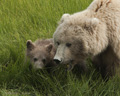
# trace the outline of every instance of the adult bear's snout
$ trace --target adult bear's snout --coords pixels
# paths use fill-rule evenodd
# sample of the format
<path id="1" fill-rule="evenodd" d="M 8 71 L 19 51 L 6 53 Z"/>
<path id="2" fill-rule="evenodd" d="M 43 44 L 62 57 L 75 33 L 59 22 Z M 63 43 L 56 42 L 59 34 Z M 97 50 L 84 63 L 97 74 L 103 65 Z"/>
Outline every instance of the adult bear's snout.
<path id="1" fill-rule="evenodd" d="M 53 59 L 56 64 L 60 64 L 62 62 L 62 58 L 54 57 L 54 59 Z"/>

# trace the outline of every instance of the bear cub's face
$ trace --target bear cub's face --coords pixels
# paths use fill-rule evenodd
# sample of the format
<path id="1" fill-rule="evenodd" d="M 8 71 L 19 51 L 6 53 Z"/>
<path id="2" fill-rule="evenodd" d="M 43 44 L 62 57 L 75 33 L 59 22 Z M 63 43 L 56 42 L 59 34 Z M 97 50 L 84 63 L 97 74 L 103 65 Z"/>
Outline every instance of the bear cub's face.
<path id="1" fill-rule="evenodd" d="M 34 42 L 33 44 L 31 40 L 28 40 L 27 43 L 27 55 L 26 53 L 27 57 L 28 59 L 29 57 L 30 62 L 32 65 L 33 69 L 42 69 L 47 66 L 47 65 L 51 60 L 51 51 L 53 47 L 53 45 L 51 43 L 47 45 L 42 46 L 38 45 L 37 46 Z"/>

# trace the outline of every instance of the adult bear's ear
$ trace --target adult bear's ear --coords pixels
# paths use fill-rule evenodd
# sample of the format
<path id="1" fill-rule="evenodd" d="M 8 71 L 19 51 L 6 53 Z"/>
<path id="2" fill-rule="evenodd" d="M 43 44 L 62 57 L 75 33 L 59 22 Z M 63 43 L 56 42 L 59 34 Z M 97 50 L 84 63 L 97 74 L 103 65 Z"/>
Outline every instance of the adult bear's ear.
<path id="1" fill-rule="evenodd" d="M 100 20 L 96 18 L 92 18 L 90 24 L 91 22 L 91 26 L 96 27 L 100 22 Z"/>
<path id="2" fill-rule="evenodd" d="M 63 23 L 66 19 L 70 17 L 70 14 L 66 14 L 68 13 L 64 14 L 63 15 L 58 23 L 59 24 Z"/>
<path id="3" fill-rule="evenodd" d="M 30 50 L 30 51 L 34 49 L 35 47 L 35 46 L 32 42 L 31 40 L 28 40 L 26 44 L 28 50 Z"/>
<path id="4" fill-rule="evenodd" d="M 46 49 L 49 54 L 52 50 L 53 46 L 53 45 L 51 42 L 49 45 L 46 45 Z"/>
<path id="5" fill-rule="evenodd" d="M 87 19 L 85 25 L 84 24 L 84 29 L 85 29 L 90 32 L 91 32 L 95 31 L 100 22 L 100 20 L 96 18 L 91 18 L 93 19 Z"/>
<path id="6" fill-rule="evenodd" d="M 93 19 L 88 19 L 86 22 L 86 26 L 90 27 L 94 27 L 95 28 L 100 22 L 100 20 L 96 18 L 91 18 Z"/>

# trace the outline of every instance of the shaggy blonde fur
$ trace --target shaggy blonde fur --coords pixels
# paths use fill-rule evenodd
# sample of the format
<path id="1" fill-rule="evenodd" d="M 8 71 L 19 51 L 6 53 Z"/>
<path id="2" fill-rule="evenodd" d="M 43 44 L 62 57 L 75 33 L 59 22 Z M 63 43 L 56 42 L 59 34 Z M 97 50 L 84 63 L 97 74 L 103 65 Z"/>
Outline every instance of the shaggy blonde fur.
<path id="1" fill-rule="evenodd" d="M 108 76 L 110 76 L 114 75 L 116 68 L 111 68 L 119 65 L 120 53 L 120 1 L 118 0 L 94 0 L 87 9 L 81 12 L 76 13 L 71 15 L 69 14 L 64 14 L 62 17 L 58 27 L 57 28 L 53 36 L 55 45 L 57 49 L 56 55 L 55 55 L 54 59 L 59 59 L 61 63 L 70 63 L 72 60 L 72 64 L 74 65 L 83 61 L 88 57 L 91 56 L 94 58 L 93 61 L 94 65 L 99 65 L 100 68 L 97 69 L 99 69 L 103 68 L 102 72 L 101 72 L 103 76 L 108 74 Z M 69 48 L 65 45 L 69 43 L 72 45 Z M 103 63 L 99 64 L 100 59 L 100 57 Z M 110 56 L 111 61 L 107 60 L 109 59 Z M 97 61 L 97 63 L 94 62 Z"/>

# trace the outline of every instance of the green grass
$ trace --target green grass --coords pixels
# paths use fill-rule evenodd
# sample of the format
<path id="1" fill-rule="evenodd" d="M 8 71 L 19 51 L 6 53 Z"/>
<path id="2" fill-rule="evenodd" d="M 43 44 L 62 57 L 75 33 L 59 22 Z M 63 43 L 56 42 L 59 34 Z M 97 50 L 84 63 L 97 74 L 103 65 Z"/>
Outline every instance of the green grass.
<path id="1" fill-rule="evenodd" d="M 37 72 L 33 70 L 29 70 L 28 65 L 29 67 L 29 63 L 24 64 L 25 60 L 26 41 L 30 39 L 34 41 L 39 38 L 52 38 L 52 36 L 57 26 L 57 23 L 60 19 L 63 13 L 69 13 L 71 14 L 85 9 L 90 4 L 92 0 L 0 0 L 0 96 L 120 96 L 120 80 L 117 76 L 111 79 L 107 82 L 103 81 L 101 78 L 100 74 L 95 72 L 91 67 L 91 73 L 88 75 L 82 75 L 80 78 L 71 72 L 66 72 L 64 68 L 63 67 L 59 67 L 52 73 L 47 73 L 46 70 L 41 70 Z M 5 65 L 9 65 L 6 68 Z"/>

